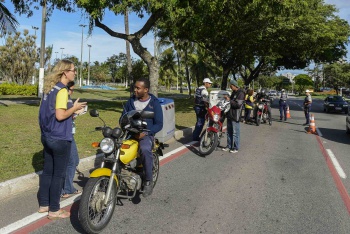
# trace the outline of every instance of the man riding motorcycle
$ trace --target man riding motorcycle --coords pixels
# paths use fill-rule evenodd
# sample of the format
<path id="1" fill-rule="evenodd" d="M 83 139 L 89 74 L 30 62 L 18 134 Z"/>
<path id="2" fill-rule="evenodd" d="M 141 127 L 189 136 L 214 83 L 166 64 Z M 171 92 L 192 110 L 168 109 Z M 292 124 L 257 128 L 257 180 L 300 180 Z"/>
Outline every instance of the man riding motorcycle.
<path id="1" fill-rule="evenodd" d="M 154 135 L 162 129 L 163 125 L 163 116 L 161 106 L 158 100 L 153 94 L 149 93 L 150 83 L 148 79 L 144 78 L 139 78 L 136 82 L 134 86 L 134 94 L 128 101 L 125 106 L 121 117 L 126 113 L 132 110 L 142 111 L 143 110 L 150 111 L 154 112 L 154 118 L 145 120 L 147 123 L 147 128 L 151 131 L 141 133 L 137 136 L 135 136 L 139 141 L 140 147 L 143 157 L 143 162 L 146 182 L 144 188 L 143 196 L 146 197 L 152 194 L 153 188 L 152 173 L 153 161 L 152 148 L 154 139 Z"/>
<path id="2" fill-rule="evenodd" d="M 268 115 L 272 116 L 270 115 L 272 115 L 269 99 L 269 96 L 267 95 L 265 90 L 263 88 L 258 94 L 257 92 L 256 99 L 257 102 L 264 101 L 264 100 L 267 101 L 268 111 Z M 258 107 L 259 106 L 255 105 L 253 113 L 254 119 L 256 118 L 257 112 L 258 111 Z"/>

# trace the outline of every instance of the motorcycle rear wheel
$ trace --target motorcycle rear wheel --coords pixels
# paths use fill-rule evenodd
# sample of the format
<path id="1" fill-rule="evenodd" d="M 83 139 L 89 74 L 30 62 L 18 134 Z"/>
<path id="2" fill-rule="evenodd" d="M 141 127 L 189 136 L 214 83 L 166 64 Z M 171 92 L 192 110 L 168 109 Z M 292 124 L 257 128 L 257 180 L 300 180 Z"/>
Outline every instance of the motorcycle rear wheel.
<path id="1" fill-rule="evenodd" d="M 78 213 L 78 217 L 83 228 L 87 233 L 93 233 L 91 234 L 99 233 L 107 226 L 111 219 L 113 215 L 117 198 L 117 190 L 116 183 L 113 183 L 109 201 L 106 207 L 103 205 L 104 199 L 106 195 L 108 185 L 110 178 L 105 176 L 104 177 L 90 178 L 85 186 L 81 198 Z"/>
<path id="2" fill-rule="evenodd" d="M 255 119 L 257 127 L 258 126 L 259 126 L 261 122 L 261 120 L 260 116 L 257 115 Z"/>
<path id="3" fill-rule="evenodd" d="M 202 155 L 208 155 L 213 152 L 218 145 L 218 134 L 215 132 L 208 132 L 207 135 L 207 142 L 204 142 L 205 134 L 205 133 L 201 136 L 199 144 L 199 153 Z"/>
<path id="4" fill-rule="evenodd" d="M 152 170 L 153 176 L 153 186 L 154 188 L 158 179 L 159 171 L 159 158 L 158 154 L 154 153 L 153 154 L 153 166 Z"/>

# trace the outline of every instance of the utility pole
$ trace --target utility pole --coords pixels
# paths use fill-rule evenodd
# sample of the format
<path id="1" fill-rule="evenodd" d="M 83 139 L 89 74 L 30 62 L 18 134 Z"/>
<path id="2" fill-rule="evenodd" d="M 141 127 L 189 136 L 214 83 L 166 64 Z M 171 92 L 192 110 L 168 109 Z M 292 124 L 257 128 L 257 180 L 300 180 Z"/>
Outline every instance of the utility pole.
<path id="1" fill-rule="evenodd" d="M 88 45 L 89 49 L 89 53 L 88 64 L 88 74 L 87 85 L 89 85 L 90 75 L 90 53 L 91 45 Z"/>
<path id="2" fill-rule="evenodd" d="M 36 31 L 40 28 L 38 27 L 32 26 L 32 29 L 36 30 L 35 31 L 35 38 L 36 36 Z"/>
<path id="3" fill-rule="evenodd" d="M 32 84 L 34 85 L 35 84 L 35 80 L 36 66 L 36 61 L 34 64 L 34 73 L 32 77 Z M 40 27 L 32 26 L 32 30 L 33 28 L 35 32 L 35 47 L 36 45 L 36 32 L 39 28 Z"/>
<path id="4" fill-rule="evenodd" d="M 84 27 L 88 26 L 87 25 L 81 24 L 78 26 L 82 27 L 82 32 L 81 47 L 81 54 L 80 69 L 80 76 L 79 85 L 82 86 L 82 67 L 83 67 L 82 65 L 83 61 L 82 63 L 83 48 L 83 37 Z"/>
<path id="5" fill-rule="evenodd" d="M 46 0 L 43 1 L 42 12 L 42 18 L 41 37 L 41 41 L 40 60 L 39 77 L 38 96 L 41 97 L 43 96 L 44 76 L 44 63 L 45 47 L 45 43 L 46 25 L 46 12 L 47 14 L 46 5 Z"/>
<path id="6" fill-rule="evenodd" d="M 57 56 L 58 52 L 57 51 L 55 52 L 56 56 L 55 60 L 57 61 Z"/>

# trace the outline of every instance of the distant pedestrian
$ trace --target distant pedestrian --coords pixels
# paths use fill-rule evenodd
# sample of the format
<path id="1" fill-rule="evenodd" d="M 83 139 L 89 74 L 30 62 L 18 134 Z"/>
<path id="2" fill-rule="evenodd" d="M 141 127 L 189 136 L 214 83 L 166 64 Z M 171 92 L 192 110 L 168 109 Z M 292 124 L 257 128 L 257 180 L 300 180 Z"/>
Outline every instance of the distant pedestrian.
<path id="1" fill-rule="evenodd" d="M 79 110 L 73 114 L 72 118 L 72 132 L 73 136 L 71 146 L 71 151 L 67 167 L 65 180 L 61 195 L 62 198 L 67 198 L 71 196 L 73 194 L 79 194 L 82 192 L 80 191 L 74 187 L 73 182 L 75 174 L 76 169 L 79 163 L 79 157 L 74 135 L 76 131 L 75 122 L 76 117 L 84 112 L 83 108 Z M 74 81 L 70 81 L 67 85 L 69 97 L 69 105 L 73 106 L 73 102 L 71 98 L 72 93 L 73 94 L 75 82 Z"/>
<path id="2" fill-rule="evenodd" d="M 307 89 L 305 92 L 306 94 L 306 96 L 304 100 L 304 112 L 306 120 L 306 124 L 305 122 L 304 127 L 305 125 L 309 125 L 310 123 L 310 115 L 312 100 L 310 92 L 311 91 Z"/>
<path id="3" fill-rule="evenodd" d="M 245 114 L 244 119 L 245 123 L 247 123 L 251 121 L 250 116 L 251 118 L 251 111 L 253 110 L 254 106 L 255 99 L 253 95 L 254 94 L 254 90 L 248 90 L 246 95 L 245 98 Z"/>
<path id="4" fill-rule="evenodd" d="M 287 104 L 288 94 L 284 91 L 286 90 L 282 89 L 280 98 L 279 102 L 280 114 L 280 120 L 282 120 L 286 121 L 287 119 Z"/>
<path id="5" fill-rule="evenodd" d="M 65 59 L 58 62 L 56 66 L 53 68 L 53 72 L 46 77 L 44 83 L 44 90 L 39 109 L 39 124 L 41 132 L 41 141 L 43 145 L 44 162 L 43 171 L 40 176 L 38 196 L 39 208 L 38 212 L 43 213 L 48 212 L 48 219 L 58 219 L 70 217 L 70 213 L 60 208 L 60 197 L 66 173 L 67 165 L 71 150 L 71 143 L 73 139 L 72 132 L 72 115 L 77 111 L 85 107 L 86 102 L 79 102 L 79 97 L 69 109 L 68 102 L 68 90 L 66 86 L 70 81 L 74 81 L 76 70 L 72 61 Z"/>
<path id="6" fill-rule="evenodd" d="M 227 144 L 226 148 L 221 149 L 224 151 L 228 151 L 231 153 L 236 153 L 239 151 L 240 147 L 240 119 L 244 100 L 245 96 L 244 91 L 240 89 L 236 80 L 232 79 L 230 81 L 230 88 L 232 89 L 232 93 L 230 97 L 226 99 L 230 99 L 230 110 L 227 115 Z"/>
<path id="7" fill-rule="evenodd" d="M 209 94 L 207 90 L 211 85 L 212 83 L 210 79 L 206 77 L 203 81 L 203 85 L 197 88 L 195 92 L 195 104 L 194 108 L 196 116 L 196 123 L 195 128 L 193 132 L 193 141 L 199 141 L 200 139 L 200 134 L 202 131 L 204 124 L 205 120 L 205 116 L 207 112 L 207 108 L 209 107 Z"/>

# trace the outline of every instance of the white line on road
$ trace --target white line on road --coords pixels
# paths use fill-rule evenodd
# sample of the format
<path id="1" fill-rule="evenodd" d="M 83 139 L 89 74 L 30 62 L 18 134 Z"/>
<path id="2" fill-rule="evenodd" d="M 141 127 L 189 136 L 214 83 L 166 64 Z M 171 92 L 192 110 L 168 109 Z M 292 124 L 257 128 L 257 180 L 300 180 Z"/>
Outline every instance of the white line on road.
<path id="1" fill-rule="evenodd" d="M 327 152 L 332 161 L 332 162 L 340 177 L 344 179 L 348 177 L 346 175 L 339 163 L 332 151 L 330 149 L 326 149 Z"/>

